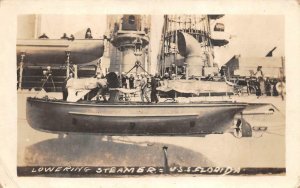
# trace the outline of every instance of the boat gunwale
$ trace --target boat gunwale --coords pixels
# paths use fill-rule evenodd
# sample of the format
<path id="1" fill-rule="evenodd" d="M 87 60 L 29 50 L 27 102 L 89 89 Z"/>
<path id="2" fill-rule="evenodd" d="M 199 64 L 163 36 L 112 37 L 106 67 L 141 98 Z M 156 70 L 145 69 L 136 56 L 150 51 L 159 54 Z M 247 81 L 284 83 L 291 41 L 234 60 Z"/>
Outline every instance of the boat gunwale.
<path id="1" fill-rule="evenodd" d="M 129 102 L 125 103 L 121 102 L 115 103 L 104 102 L 96 103 L 87 103 L 71 102 L 54 99 L 54 100 L 36 98 L 28 97 L 27 100 L 28 101 L 44 103 L 57 104 L 64 105 L 77 106 L 81 106 L 102 107 L 208 107 L 229 106 L 244 106 L 244 107 L 248 106 L 248 103 L 233 102 L 227 101 L 203 101 L 199 102 L 183 103 L 178 102 L 170 103 L 166 102 L 162 103 L 145 103 L 139 102 L 133 103 Z"/>

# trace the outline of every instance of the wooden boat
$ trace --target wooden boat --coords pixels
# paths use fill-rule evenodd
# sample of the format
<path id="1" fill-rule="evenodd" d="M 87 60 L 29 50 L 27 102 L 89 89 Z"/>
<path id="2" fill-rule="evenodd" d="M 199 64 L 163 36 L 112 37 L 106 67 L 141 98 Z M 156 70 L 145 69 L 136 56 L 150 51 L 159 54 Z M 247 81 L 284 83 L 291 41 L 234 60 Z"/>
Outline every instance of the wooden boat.
<path id="1" fill-rule="evenodd" d="M 90 62 L 100 58 L 103 54 L 104 50 L 103 40 L 99 39 L 82 39 L 76 40 L 70 41 L 72 40 L 56 39 L 37 39 L 33 40 L 17 40 L 17 46 L 16 44 L 17 54 L 17 62 L 19 63 L 21 58 L 21 54 L 25 54 L 24 63 L 27 65 L 43 65 L 60 64 L 64 64 L 67 58 L 66 51 L 70 52 L 70 60 L 75 64 L 82 64 Z"/>
<path id="2" fill-rule="evenodd" d="M 85 101 L 81 102 L 68 102 L 59 100 L 55 100 L 32 98 L 28 98 L 26 110 L 27 121 L 32 128 L 42 131 L 58 133 L 68 133 L 72 132 L 89 133 L 93 133 L 109 135 L 195 135 L 218 134 L 226 132 L 233 124 L 234 117 L 246 108 L 247 103 L 238 103 L 226 101 L 214 102 L 182 103 L 161 103 L 153 104 L 149 103 L 129 102 L 110 103 Z"/>

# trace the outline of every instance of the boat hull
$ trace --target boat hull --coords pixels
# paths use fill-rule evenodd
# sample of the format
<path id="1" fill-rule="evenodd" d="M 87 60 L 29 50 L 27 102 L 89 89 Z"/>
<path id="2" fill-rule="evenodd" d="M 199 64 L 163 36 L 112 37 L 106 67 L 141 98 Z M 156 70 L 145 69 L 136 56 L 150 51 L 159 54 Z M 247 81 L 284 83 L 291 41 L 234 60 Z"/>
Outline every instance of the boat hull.
<path id="1" fill-rule="evenodd" d="M 233 123 L 234 116 L 240 112 L 246 107 L 246 103 L 229 103 L 224 102 L 180 104 L 176 103 L 152 104 L 120 104 L 98 103 L 74 103 L 58 101 L 47 101 L 28 97 L 26 111 L 27 120 L 30 126 L 35 129 L 48 132 L 60 132 L 67 133 L 71 132 L 90 133 L 95 133 L 109 135 L 195 135 L 216 134 L 225 132 Z"/>

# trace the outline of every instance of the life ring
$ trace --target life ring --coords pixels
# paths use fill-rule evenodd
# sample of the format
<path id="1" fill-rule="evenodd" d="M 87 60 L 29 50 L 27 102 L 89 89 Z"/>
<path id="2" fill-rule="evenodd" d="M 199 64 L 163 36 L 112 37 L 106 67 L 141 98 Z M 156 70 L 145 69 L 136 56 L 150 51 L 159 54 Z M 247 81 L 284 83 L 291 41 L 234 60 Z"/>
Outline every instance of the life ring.
<path id="1" fill-rule="evenodd" d="M 277 93 L 285 93 L 285 84 L 282 82 L 278 82 L 275 87 L 277 88 L 275 89 L 279 92 Z"/>

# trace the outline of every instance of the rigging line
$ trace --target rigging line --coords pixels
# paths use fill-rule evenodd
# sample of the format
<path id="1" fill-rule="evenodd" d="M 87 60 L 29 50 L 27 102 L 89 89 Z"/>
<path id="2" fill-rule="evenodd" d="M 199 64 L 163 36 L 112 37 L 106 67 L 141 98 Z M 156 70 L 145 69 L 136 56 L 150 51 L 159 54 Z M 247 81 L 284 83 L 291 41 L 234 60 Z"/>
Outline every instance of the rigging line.
<path id="1" fill-rule="evenodd" d="M 282 134 L 272 132 L 266 131 L 265 133 L 271 134 L 279 136 L 284 136 L 286 135 Z"/>
<path id="2" fill-rule="evenodd" d="M 285 129 L 268 129 L 271 131 L 283 131 Z"/>
<path id="3" fill-rule="evenodd" d="M 280 126 L 276 126 L 272 127 L 274 126 L 271 127 L 269 126 L 270 129 L 284 129 L 285 127 Z"/>

